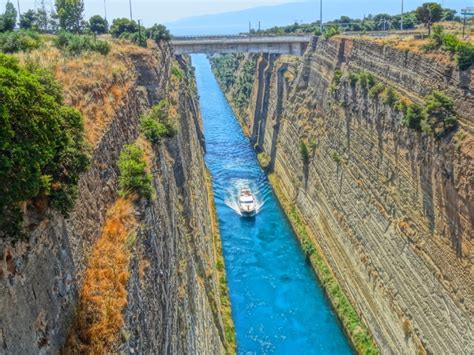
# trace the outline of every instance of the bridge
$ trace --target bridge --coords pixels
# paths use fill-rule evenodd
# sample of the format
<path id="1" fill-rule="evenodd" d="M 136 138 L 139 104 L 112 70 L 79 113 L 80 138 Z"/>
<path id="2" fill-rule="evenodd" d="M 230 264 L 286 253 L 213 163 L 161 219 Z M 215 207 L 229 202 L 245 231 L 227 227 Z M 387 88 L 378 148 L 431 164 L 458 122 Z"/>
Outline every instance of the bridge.
<path id="1" fill-rule="evenodd" d="M 302 56 L 311 40 L 313 36 L 227 36 L 205 37 L 174 37 L 171 42 L 174 48 L 175 54 L 185 54 L 202 53 L 206 54 L 225 53 L 254 53 L 277 54 L 285 54 Z"/>

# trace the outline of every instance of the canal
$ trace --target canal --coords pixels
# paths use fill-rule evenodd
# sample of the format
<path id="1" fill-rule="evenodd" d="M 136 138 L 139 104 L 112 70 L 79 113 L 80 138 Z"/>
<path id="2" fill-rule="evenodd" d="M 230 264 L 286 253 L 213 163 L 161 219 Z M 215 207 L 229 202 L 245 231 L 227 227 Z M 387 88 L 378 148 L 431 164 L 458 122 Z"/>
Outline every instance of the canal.
<path id="1" fill-rule="evenodd" d="M 290 225 L 272 191 L 267 178 L 259 166 L 254 152 L 248 139 L 244 134 L 214 77 L 208 60 L 205 55 L 193 55 L 192 60 L 195 68 L 206 142 L 206 163 L 211 172 L 222 241 L 239 354 L 340 354 L 351 354 L 352 350 L 322 289 L 310 266 L 306 261 Z M 236 211 L 235 205 L 239 186 L 249 185 L 256 194 L 260 204 L 259 214 L 253 219 L 242 218 Z"/>

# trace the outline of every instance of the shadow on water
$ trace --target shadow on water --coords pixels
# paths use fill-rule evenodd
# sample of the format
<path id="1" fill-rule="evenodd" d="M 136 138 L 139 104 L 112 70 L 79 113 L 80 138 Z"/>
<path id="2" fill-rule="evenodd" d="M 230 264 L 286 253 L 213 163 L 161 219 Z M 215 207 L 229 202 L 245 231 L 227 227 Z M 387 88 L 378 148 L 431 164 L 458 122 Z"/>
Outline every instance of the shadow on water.
<path id="1" fill-rule="evenodd" d="M 211 173 L 220 228 L 233 316 L 236 329 L 238 354 L 294 354 L 296 350 L 300 354 L 351 354 L 352 350 L 313 272 L 300 248 L 295 236 L 271 189 L 267 178 L 260 167 L 249 141 L 244 135 L 212 73 L 209 62 L 204 55 L 193 55 L 192 60 L 195 68 L 206 142 L 206 163 Z M 235 208 L 239 189 L 242 184 L 249 184 L 260 204 L 259 213 L 253 218 L 242 218 Z"/>

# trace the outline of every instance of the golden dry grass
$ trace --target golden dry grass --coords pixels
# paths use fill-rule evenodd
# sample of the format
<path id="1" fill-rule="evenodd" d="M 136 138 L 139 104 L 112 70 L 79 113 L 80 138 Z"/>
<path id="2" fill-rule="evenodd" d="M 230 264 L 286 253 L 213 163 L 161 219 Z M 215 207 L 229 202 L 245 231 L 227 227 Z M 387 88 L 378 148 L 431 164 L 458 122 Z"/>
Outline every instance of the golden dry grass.
<path id="1" fill-rule="evenodd" d="M 70 335 L 64 352 L 68 354 L 103 354 L 109 352 L 114 346 L 119 338 L 120 332 L 124 325 L 123 310 L 127 304 L 127 291 L 126 287 L 129 277 L 128 271 L 130 258 L 130 248 L 129 241 L 135 230 L 137 223 L 135 217 L 132 199 L 119 198 L 110 210 L 104 226 L 102 234 L 93 248 L 85 274 L 83 286 L 80 295 L 78 310 L 75 323 Z"/>
<path id="2" fill-rule="evenodd" d="M 111 52 L 106 56 L 95 53 L 84 53 L 79 56 L 73 57 L 66 56 L 47 41 L 42 48 L 28 53 L 22 53 L 17 55 L 22 62 L 34 63 L 53 72 L 55 77 L 60 83 L 62 87 L 66 103 L 78 109 L 83 115 L 84 119 L 86 140 L 93 146 L 99 141 L 105 130 L 114 117 L 117 109 L 123 104 L 124 100 L 135 80 L 135 73 L 131 66 L 130 55 L 150 55 L 150 51 L 125 42 L 112 42 Z"/>

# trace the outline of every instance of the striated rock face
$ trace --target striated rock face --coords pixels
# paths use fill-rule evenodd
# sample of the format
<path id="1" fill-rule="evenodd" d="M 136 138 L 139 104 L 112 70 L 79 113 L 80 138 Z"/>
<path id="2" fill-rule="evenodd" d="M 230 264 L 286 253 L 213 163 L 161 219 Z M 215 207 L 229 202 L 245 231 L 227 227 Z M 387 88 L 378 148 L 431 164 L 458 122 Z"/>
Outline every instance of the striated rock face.
<path id="1" fill-rule="evenodd" d="M 31 230 L 28 240 L 14 244 L 0 239 L 0 353 L 31 354 L 58 352 L 64 345 L 75 314 L 75 308 L 89 252 L 100 234 L 107 211 L 117 197 L 117 160 L 123 146 L 138 139 L 140 114 L 163 98 L 179 97 L 177 104 L 178 109 L 177 136 L 162 146 L 154 148 L 153 167 L 154 185 L 157 192 L 157 200 L 140 207 L 140 221 L 142 225 L 134 248 L 130 272 L 128 305 L 125 314 L 126 324 L 119 347 L 121 352 L 160 353 L 223 353 L 225 341 L 217 285 L 208 198 L 202 191 L 205 184 L 205 171 L 201 125 L 197 102 L 190 89 L 192 82 L 187 79 L 188 66 L 184 60 L 179 63 L 185 75 L 176 89 L 171 87 L 172 54 L 169 47 L 165 46 L 152 51 L 135 48 L 114 55 L 126 69 L 126 75 L 112 75 L 108 81 L 81 88 L 98 100 L 114 96 L 121 98 L 114 103 L 109 120 L 100 133 L 94 132 L 92 166 L 81 178 L 79 188 L 80 193 L 74 210 L 67 219 L 50 210 L 41 218 L 34 218 L 35 212 L 30 210 Z M 81 97 L 66 90 L 66 100 L 85 105 L 90 96 Z M 174 95 L 170 92 L 177 89 L 180 95 Z M 85 76 L 90 68 L 84 68 Z"/>
<path id="2" fill-rule="evenodd" d="M 317 241 L 349 297 L 367 323 L 383 353 L 412 353 L 423 351 L 431 353 L 472 353 L 474 349 L 474 252 L 472 236 L 474 223 L 473 188 L 473 150 L 474 84 L 471 71 L 459 72 L 454 65 L 441 64 L 415 54 L 360 40 L 340 39 L 327 41 L 315 39 L 303 59 L 284 57 L 261 57 L 257 65 L 257 72 L 250 105 L 248 125 L 257 148 L 271 158 L 270 167 L 282 189 L 294 202 L 301 215 L 317 237 Z M 420 104 L 432 89 L 440 89 L 454 99 L 459 121 L 459 129 L 438 139 L 405 127 L 401 122 L 404 115 L 359 84 L 352 85 L 348 79 L 334 86 L 336 68 L 345 75 L 362 70 L 373 74 L 377 81 L 393 88 L 399 96 Z M 300 144 L 304 142 L 308 150 L 307 160 L 302 158 Z"/>

